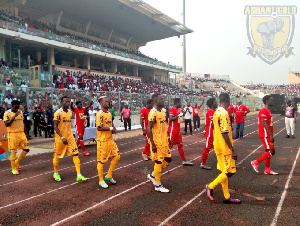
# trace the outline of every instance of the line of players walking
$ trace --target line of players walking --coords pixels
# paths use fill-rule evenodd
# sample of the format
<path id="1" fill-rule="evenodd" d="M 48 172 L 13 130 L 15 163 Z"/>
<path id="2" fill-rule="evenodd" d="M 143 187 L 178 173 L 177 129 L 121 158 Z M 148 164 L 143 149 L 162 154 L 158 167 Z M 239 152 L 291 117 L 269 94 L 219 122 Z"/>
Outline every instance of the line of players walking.
<path id="1" fill-rule="evenodd" d="M 223 203 L 240 203 L 240 200 L 230 196 L 228 188 L 228 179 L 236 173 L 235 161 L 238 157 L 233 147 L 232 124 L 234 119 L 233 115 L 235 112 L 237 127 L 236 138 L 242 139 L 245 117 L 249 110 L 239 102 L 235 108 L 230 104 L 230 96 L 223 92 L 219 97 L 219 108 L 215 98 L 208 99 L 207 103 L 208 109 L 206 115 L 205 131 L 202 132 L 206 137 L 204 150 L 202 152 L 202 159 L 201 168 L 209 171 L 212 167 L 205 165 L 210 151 L 213 147 L 217 157 L 217 167 L 221 172 L 218 177 L 206 186 L 207 195 L 210 200 L 214 201 L 213 190 L 218 184 L 222 185 L 224 197 Z M 161 184 L 161 177 L 162 171 L 172 161 L 170 149 L 176 144 L 182 161 L 182 165 L 190 166 L 194 164 L 187 160 L 185 156 L 180 128 L 180 118 L 192 112 L 186 108 L 181 112 L 181 102 L 179 97 L 174 100 L 174 104 L 169 113 L 169 126 L 167 126 L 167 120 L 164 108 L 164 95 L 155 94 L 147 102 L 147 106 L 141 110 L 141 122 L 143 134 L 146 138 L 146 144 L 142 155 L 145 160 L 153 159 L 154 165 L 153 171 L 146 176 L 154 185 L 156 191 L 165 193 L 170 191 Z M 89 180 L 81 174 L 80 161 L 78 154 L 78 146 L 80 145 L 85 156 L 90 155 L 86 151 L 83 143 L 84 127 L 84 112 L 94 103 L 92 102 L 86 107 L 82 107 L 82 103 L 78 101 L 75 108 L 69 97 L 64 95 L 61 99 L 61 108 L 54 113 L 54 123 L 55 137 L 53 162 L 54 172 L 53 177 L 55 181 L 62 181 L 61 177 L 58 172 L 59 160 L 66 155 L 72 156 L 77 175 L 76 181 L 81 182 Z M 112 137 L 117 131 L 113 123 L 112 115 L 109 109 L 110 105 L 107 97 L 103 96 L 98 99 L 102 109 L 96 115 L 97 141 L 97 169 L 99 177 L 99 186 L 106 189 L 109 185 L 117 183 L 113 176 L 113 172 L 120 159 L 120 152 Z M 28 135 L 23 122 L 24 117 L 19 110 L 20 101 L 13 101 L 11 109 L 5 112 L 4 121 L 8 131 L 8 142 L 11 153 L 10 161 L 13 175 L 18 175 L 21 170 L 20 162 L 29 151 Z M 273 118 L 270 109 L 273 105 L 273 98 L 267 94 L 263 99 L 264 106 L 258 114 L 259 124 L 259 136 L 265 149 L 264 153 L 257 159 L 251 162 L 253 169 L 258 173 L 258 163 L 265 161 L 265 174 L 272 175 L 278 174 L 270 169 L 270 160 L 275 153 L 273 129 Z M 76 143 L 71 128 L 72 110 L 75 114 L 78 139 Z M 110 159 L 112 159 L 107 175 L 103 178 L 103 172 L 104 164 Z M 16 160 L 17 149 L 23 150 Z"/>

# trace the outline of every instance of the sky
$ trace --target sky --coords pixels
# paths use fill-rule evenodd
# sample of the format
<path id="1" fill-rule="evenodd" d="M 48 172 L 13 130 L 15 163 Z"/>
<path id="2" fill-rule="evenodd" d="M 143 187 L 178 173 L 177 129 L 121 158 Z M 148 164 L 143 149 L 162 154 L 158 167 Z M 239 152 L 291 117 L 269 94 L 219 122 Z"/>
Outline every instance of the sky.
<path id="1" fill-rule="evenodd" d="M 289 71 L 300 71 L 300 0 L 231 0 L 227 1 L 221 0 L 212 0 L 208 1 L 196 0 L 186 0 L 186 26 L 195 32 L 186 35 L 187 48 L 186 51 L 187 72 L 192 73 L 224 75 L 229 75 L 230 79 L 240 84 L 258 83 L 273 84 L 288 84 L 287 76 Z M 255 58 L 248 54 L 248 47 L 252 46 L 248 39 L 247 30 L 247 15 L 244 14 L 245 6 L 256 6 L 283 5 L 296 6 L 298 11 L 295 17 L 295 25 L 294 34 L 290 47 L 294 47 L 293 54 L 288 57 L 284 56 L 271 65 L 265 62 L 256 55 Z M 142 52 L 150 56 L 166 62 L 180 66 L 183 64 L 182 49 L 182 38 L 174 37 L 150 42 L 146 46 L 139 48 Z M 183 18 L 182 16 L 183 0 L 144 0 L 144 1 L 177 21 L 182 22 Z M 275 46 L 280 34 L 282 37 L 289 34 L 287 27 L 288 22 L 286 22 L 281 32 L 277 33 L 275 37 Z M 261 35 L 257 31 L 257 26 L 251 33 L 256 34 L 256 43 L 262 43 Z M 267 22 L 270 18 L 261 18 L 259 23 Z"/>

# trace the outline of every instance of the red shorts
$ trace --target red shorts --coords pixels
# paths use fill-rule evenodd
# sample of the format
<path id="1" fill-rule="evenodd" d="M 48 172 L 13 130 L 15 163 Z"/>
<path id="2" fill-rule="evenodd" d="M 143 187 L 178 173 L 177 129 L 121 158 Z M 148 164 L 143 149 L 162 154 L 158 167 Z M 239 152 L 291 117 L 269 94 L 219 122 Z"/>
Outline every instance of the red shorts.
<path id="1" fill-rule="evenodd" d="M 274 141 L 273 143 L 271 142 L 269 137 L 260 137 L 263 145 L 265 149 L 271 150 L 269 149 L 274 149 Z"/>
<path id="2" fill-rule="evenodd" d="M 78 125 L 75 126 L 78 137 L 79 138 L 83 138 L 85 130 L 85 127 L 83 126 L 76 126 Z"/>
<path id="3" fill-rule="evenodd" d="M 180 131 L 178 132 L 174 132 L 174 131 L 170 134 L 171 146 L 172 148 L 174 145 L 181 144 L 183 143 L 182 139 L 182 135 Z"/>
<path id="4" fill-rule="evenodd" d="M 206 137 L 205 146 L 205 148 L 210 149 L 214 147 L 213 144 L 213 137 Z"/>

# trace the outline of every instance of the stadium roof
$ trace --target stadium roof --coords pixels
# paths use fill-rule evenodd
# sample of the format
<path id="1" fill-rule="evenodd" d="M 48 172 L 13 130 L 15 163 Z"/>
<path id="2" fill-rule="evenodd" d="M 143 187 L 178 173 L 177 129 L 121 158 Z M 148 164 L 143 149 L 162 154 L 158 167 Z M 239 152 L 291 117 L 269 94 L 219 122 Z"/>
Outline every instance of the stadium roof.
<path id="1" fill-rule="evenodd" d="M 44 17 L 45 15 L 63 12 L 63 17 L 74 20 L 83 24 L 88 24 L 90 20 L 92 24 L 98 25 L 107 29 L 119 32 L 131 39 L 132 42 L 141 43 L 145 43 L 151 41 L 158 40 L 170 37 L 177 36 L 193 32 L 193 31 L 185 26 L 144 2 L 140 0 L 50 0 L 23 0 L 23 5 L 19 9 L 19 13 L 30 17 L 34 19 L 38 19 Z"/>

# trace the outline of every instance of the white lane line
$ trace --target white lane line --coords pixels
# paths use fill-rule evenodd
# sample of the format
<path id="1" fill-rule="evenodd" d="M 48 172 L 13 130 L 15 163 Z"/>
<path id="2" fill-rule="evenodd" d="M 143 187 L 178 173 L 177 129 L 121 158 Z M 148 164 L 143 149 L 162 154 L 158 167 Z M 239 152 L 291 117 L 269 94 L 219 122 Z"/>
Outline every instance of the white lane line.
<path id="1" fill-rule="evenodd" d="M 275 215 L 271 224 L 271 226 L 276 226 L 282 207 L 284 201 L 287 193 L 287 190 L 289 186 L 290 180 L 292 179 L 293 173 L 297 163 L 297 161 L 299 157 L 300 152 L 300 148 L 299 148 L 291 170 L 289 174 L 288 178 L 286 182 L 284 190 L 281 196 L 281 198 L 279 202 L 276 210 Z"/>
<path id="2" fill-rule="evenodd" d="M 21 200 L 17 202 L 9 204 L 5 206 L 0 207 L 0 209 L 3 209 L 11 206 L 14 205 L 30 200 L 47 194 L 60 190 L 67 187 L 72 186 L 78 183 L 79 182 L 76 182 L 56 189 L 54 189 L 50 191 L 33 196 L 26 199 Z M 121 168 L 125 168 L 132 165 L 136 164 L 140 162 L 143 162 L 143 160 L 141 160 L 139 161 L 131 164 L 125 165 L 127 166 L 120 167 L 116 169 L 115 170 L 115 171 L 121 169 Z M 168 172 L 173 171 L 173 169 L 168 171 L 167 171 L 162 174 L 164 174 Z M 98 175 L 91 177 L 90 179 L 98 177 Z M 173 168 L 175 169 L 182 166 L 181 164 L 180 166 Z M 194 159 L 194 160 L 202 157 L 200 156 Z M 198 143 L 204 140 L 200 140 L 200 141 L 194 143 Z M 245 136 L 247 136 L 246 134 Z"/>
<path id="3" fill-rule="evenodd" d="M 145 181 L 140 183 L 135 186 L 132 187 L 120 193 L 110 197 L 110 198 L 104 200 L 94 205 L 68 217 L 63 219 L 62 220 L 57 222 L 53 224 L 51 224 L 51 226 L 55 226 L 63 223 L 69 220 L 79 216 L 79 215 L 84 214 L 84 213 L 93 209 L 105 203 L 106 202 L 118 197 L 139 187 L 145 184 L 151 182 L 148 180 Z M 181 167 L 184 165 L 180 165 L 178 166 L 173 168 L 161 174 L 165 174 L 175 170 L 176 169 Z M 199 156 L 191 160 L 191 162 L 199 158 L 201 158 L 201 156 Z"/>
<path id="4" fill-rule="evenodd" d="M 131 191 L 132 190 L 149 182 L 150 181 L 145 181 L 141 183 L 122 192 L 105 200 L 101 201 L 101 202 L 94 205 L 75 214 L 63 219 L 62 220 L 57 222 L 51 225 L 54 226 L 55 226 L 63 223 L 69 220 L 79 216 L 80 215 L 84 214 L 84 213 L 93 209 L 103 204 L 108 201 L 112 200 L 112 199 L 124 194 Z M 180 167 L 182 167 L 182 165 L 180 165 L 170 170 L 166 171 L 163 173 L 161 174 L 163 175 L 176 169 Z M 199 156 L 195 158 L 189 161 L 191 162 L 199 158 L 202 158 L 202 156 Z M 211 150 L 210 153 L 214 151 L 212 150 Z M 244 135 L 247 136 L 248 134 Z M 201 196 L 202 194 L 198 195 Z M 199 142 L 194 142 L 197 143 Z"/>
<path id="5" fill-rule="evenodd" d="M 164 225 L 170 220 L 183 210 L 185 208 L 189 205 L 195 200 L 203 194 L 205 193 L 206 189 L 203 190 L 197 195 L 193 198 L 180 208 L 167 218 L 162 222 L 158 225 L 160 226 Z"/>
<path id="6" fill-rule="evenodd" d="M 158 225 L 160 226 L 164 225 L 170 220 L 183 210 L 185 208 L 188 206 L 199 197 L 203 194 L 204 194 L 206 189 L 205 189 L 200 192 L 200 193 L 195 196 L 190 200 L 183 206 L 177 210 L 162 222 Z M 263 146 L 261 145 L 253 151 L 238 163 L 236 164 L 239 165 L 243 162 L 250 156 L 254 153 L 260 148 Z M 284 128 L 279 131 L 279 132 L 274 135 L 274 137 L 282 131 L 285 130 L 285 126 Z M 252 132 L 248 134 L 247 135 L 254 133 Z M 300 149 L 299 150 L 300 152 Z M 298 153 L 299 155 L 299 152 Z"/>
<path id="7" fill-rule="evenodd" d="M 79 183 L 80 182 L 75 182 L 70 184 L 62 187 L 57 188 L 50 191 L 46 192 L 30 197 L 13 203 L 0 207 L 0 210 L 14 205 L 19 204 L 26 201 L 42 196 L 48 194 L 62 189 L 65 188 L 72 186 Z M 137 164 L 141 162 L 144 162 L 144 160 L 139 160 L 139 161 L 125 165 L 126 166 L 119 167 L 114 170 L 115 171 L 131 166 Z M 99 176 L 97 175 L 90 177 L 89 179 L 97 178 Z M 202 141 L 196 142 L 199 143 L 204 140 L 200 140 Z M 170 150 L 172 151 L 176 150 L 174 149 Z M 107 173 L 106 171 L 104 174 Z M 170 171 L 169 169 L 168 173 Z M 181 164 L 180 166 L 182 166 Z"/>

